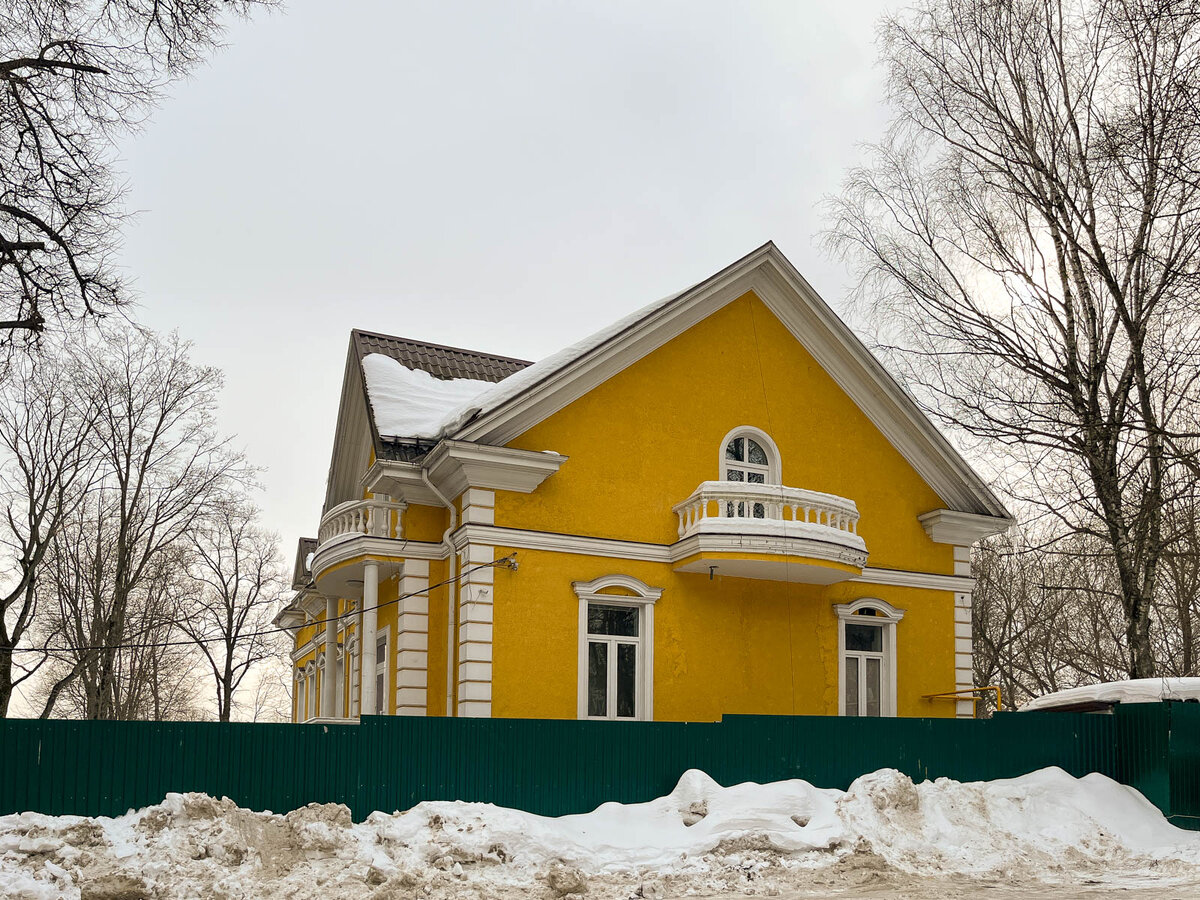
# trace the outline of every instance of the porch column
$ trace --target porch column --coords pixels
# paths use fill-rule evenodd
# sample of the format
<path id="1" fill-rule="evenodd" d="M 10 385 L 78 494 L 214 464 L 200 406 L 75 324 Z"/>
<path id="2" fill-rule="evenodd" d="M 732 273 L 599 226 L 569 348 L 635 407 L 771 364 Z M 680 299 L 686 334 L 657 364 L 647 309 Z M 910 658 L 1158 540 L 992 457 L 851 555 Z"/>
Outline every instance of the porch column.
<path id="1" fill-rule="evenodd" d="M 322 686 L 321 713 L 324 718 L 336 716 L 337 704 L 338 669 L 336 628 L 337 624 L 338 604 L 336 598 L 326 597 L 325 650 L 325 668 Z"/>
<path id="2" fill-rule="evenodd" d="M 374 715 L 377 709 L 376 694 L 376 644 L 378 589 L 378 562 L 368 560 L 364 565 L 362 625 L 360 659 L 360 678 L 361 692 L 360 715 Z"/>

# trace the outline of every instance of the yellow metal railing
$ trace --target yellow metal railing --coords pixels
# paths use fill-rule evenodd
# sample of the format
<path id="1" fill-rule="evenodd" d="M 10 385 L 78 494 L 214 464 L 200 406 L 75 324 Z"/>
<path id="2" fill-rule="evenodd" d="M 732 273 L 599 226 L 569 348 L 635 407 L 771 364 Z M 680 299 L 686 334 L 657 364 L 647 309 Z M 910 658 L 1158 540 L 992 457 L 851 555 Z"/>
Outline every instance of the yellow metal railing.
<path id="1" fill-rule="evenodd" d="M 973 717 L 977 712 L 979 697 L 974 695 L 983 692 L 994 692 L 996 699 L 996 711 L 1003 711 L 1001 688 L 995 685 L 986 686 L 922 695 L 923 699 L 931 700 L 944 698 L 949 699 L 959 699 L 963 695 L 968 695 L 973 704 Z"/>

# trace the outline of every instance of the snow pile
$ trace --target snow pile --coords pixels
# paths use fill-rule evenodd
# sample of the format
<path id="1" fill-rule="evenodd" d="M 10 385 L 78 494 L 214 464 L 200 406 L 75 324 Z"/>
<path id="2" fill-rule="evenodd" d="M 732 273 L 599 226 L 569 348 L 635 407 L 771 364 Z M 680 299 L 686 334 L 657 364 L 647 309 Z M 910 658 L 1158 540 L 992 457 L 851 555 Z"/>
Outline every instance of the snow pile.
<path id="1" fill-rule="evenodd" d="M 412 370 L 384 354 L 368 354 L 361 360 L 377 431 L 385 436 L 433 439 L 440 436 L 444 420 L 470 400 L 492 386 L 490 382 L 466 379 L 440 379 L 422 370 Z"/>
<path id="2" fill-rule="evenodd" d="M 1163 677 L 1125 680 L 1083 686 L 1047 694 L 1023 705 L 1022 710 L 1044 710 L 1084 704 L 1145 703 L 1167 700 L 1200 700 L 1200 677 Z"/>
<path id="3" fill-rule="evenodd" d="M 362 365 L 378 432 L 389 437 L 436 439 L 451 435 L 477 414 L 490 412 L 664 308 L 683 294 L 685 290 L 648 305 L 593 334 L 496 383 L 464 379 L 442 380 L 420 370 L 412 370 L 387 355 L 369 354 L 363 358 Z"/>
<path id="4" fill-rule="evenodd" d="M 701 772 L 688 771 L 670 795 L 644 804 L 606 804 L 591 813 L 553 819 L 478 803 L 426 802 L 397 815 L 375 814 L 356 826 L 343 806 L 314 804 L 286 815 L 258 814 L 201 794 L 169 795 L 163 803 L 116 818 L 51 817 L 30 813 L 0 817 L 0 895 L 10 899 L 235 897 L 337 900 L 352 897 L 622 897 L 658 898 L 693 893 L 774 893 L 819 885 L 834 887 L 923 876 L 982 876 L 1076 881 L 1086 876 L 1200 877 L 1200 836 L 1173 828 L 1141 795 L 1098 774 L 1076 780 L 1059 769 L 1048 769 L 1018 779 L 965 785 L 943 779 L 918 785 L 892 769 L 859 778 L 847 792 L 818 789 L 800 780 L 721 787 Z"/>

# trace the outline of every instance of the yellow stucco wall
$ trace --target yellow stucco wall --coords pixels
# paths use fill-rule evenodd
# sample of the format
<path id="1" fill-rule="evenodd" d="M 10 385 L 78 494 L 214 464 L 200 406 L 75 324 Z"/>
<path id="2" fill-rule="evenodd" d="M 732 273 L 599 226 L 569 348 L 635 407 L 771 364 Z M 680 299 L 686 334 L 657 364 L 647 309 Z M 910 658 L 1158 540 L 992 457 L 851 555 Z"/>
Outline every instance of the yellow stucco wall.
<path id="1" fill-rule="evenodd" d="M 497 498 L 496 525 L 668 544 L 676 540 L 678 521 L 670 508 L 688 497 L 701 481 L 719 479 L 718 460 L 722 438 L 734 427 L 750 424 L 769 433 L 780 450 L 783 484 L 854 499 L 860 511 L 859 531 L 868 546 L 871 566 L 948 573 L 953 572 L 952 548 L 931 542 L 916 517 L 945 504 L 757 297 L 746 294 L 509 443 L 527 450 L 554 450 L 570 459 L 532 495 L 505 492 Z"/>
<path id="2" fill-rule="evenodd" d="M 678 519 L 671 509 L 705 480 L 718 480 L 722 439 L 736 426 L 751 425 L 766 431 L 779 447 L 783 484 L 853 498 L 860 512 L 859 527 L 873 567 L 953 574 L 952 547 L 932 543 L 916 517 L 945 504 L 756 296 L 746 294 L 509 443 L 516 448 L 562 452 L 569 460 L 533 494 L 497 492 L 496 525 L 662 544 L 677 540 Z M 492 715 L 576 717 L 579 649 L 578 600 L 570 584 L 620 572 L 665 590 L 655 610 L 654 718 L 669 720 L 712 720 L 726 713 L 837 714 L 837 618 L 831 605 L 875 596 L 908 611 L 898 627 L 898 714 L 953 715 L 953 703 L 920 700 L 920 694 L 954 689 L 953 594 L 946 592 L 844 582 L 830 587 L 674 572 L 672 565 L 520 549 L 518 572 L 496 571 Z"/>

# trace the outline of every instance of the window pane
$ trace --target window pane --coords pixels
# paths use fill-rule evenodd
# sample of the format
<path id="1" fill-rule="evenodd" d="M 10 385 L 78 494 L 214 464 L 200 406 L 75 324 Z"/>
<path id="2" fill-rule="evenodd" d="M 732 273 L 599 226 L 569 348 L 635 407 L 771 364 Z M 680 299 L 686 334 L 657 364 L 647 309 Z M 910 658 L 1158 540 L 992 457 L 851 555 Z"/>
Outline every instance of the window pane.
<path id="1" fill-rule="evenodd" d="M 588 634 L 637 637 L 640 611 L 637 607 L 613 606 L 597 604 L 588 604 Z"/>
<path id="2" fill-rule="evenodd" d="M 617 645 L 617 716 L 631 718 L 636 717 L 636 645 L 622 643 Z"/>
<path id="3" fill-rule="evenodd" d="M 871 652 L 882 652 L 882 628 L 878 626 L 853 624 L 847 623 L 845 627 L 845 646 L 848 651 Z"/>
<path id="4" fill-rule="evenodd" d="M 735 438 L 728 443 L 725 449 L 725 455 L 726 459 L 740 462 L 745 461 L 744 448 L 744 438 Z"/>
<path id="5" fill-rule="evenodd" d="M 847 657 L 845 661 L 846 682 L 845 687 L 845 710 L 847 716 L 859 716 L 859 659 L 855 657 Z"/>
<path id="6" fill-rule="evenodd" d="M 768 465 L 768 459 L 765 452 L 758 443 L 751 439 L 748 439 L 748 462 L 764 466 Z"/>
<path id="7" fill-rule="evenodd" d="M 607 717 L 607 690 L 608 684 L 607 667 L 608 645 L 604 643 L 594 642 L 589 642 L 588 649 L 588 716 Z"/>
<path id="8" fill-rule="evenodd" d="M 386 701 L 385 694 L 385 676 L 381 671 L 376 678 L 376 708 L 375 712 L 380 715 L 384 714 Z"/>
<path id="9" fill-rule="evenodd" d="M 877 658 L 869 658 L 864 660 L 865 664 L 865 716 L 881 716 L 881 660 Z"/>
<path id="10" fill-rule="evenodd" d="M 765 484 L 765 474 L 754 472 L 748 472 L 746 476 L 746 481 L 750 483 Z"/>
<path id="11" fill-rule="evenodd" d="M 377 662 L 381 662 L 386 658 L 387 642 L 386 636 L 380 636 L 377 641 L 376 656 Z"/>
<path id="12" fill-rule="evenodd" d="M 741 470 L 730 468 L 727 471 L 726 481 L 741 482 L 745 480 L 745 475 Z"/>

